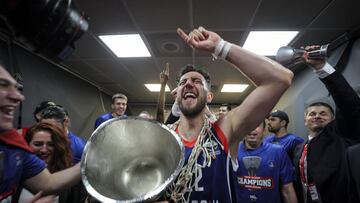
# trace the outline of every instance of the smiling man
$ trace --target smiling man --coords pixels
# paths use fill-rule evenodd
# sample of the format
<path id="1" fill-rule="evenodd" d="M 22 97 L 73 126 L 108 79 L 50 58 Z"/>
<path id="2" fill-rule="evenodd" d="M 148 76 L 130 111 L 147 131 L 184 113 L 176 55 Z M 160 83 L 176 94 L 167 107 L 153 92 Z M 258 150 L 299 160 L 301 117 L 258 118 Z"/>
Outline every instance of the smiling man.
<path id="1" fill-rule="evenodd" d="M 236 45 L 226 42 L 215 33 L 201 27 L 194 29 L 189 35 L 179 28 L 178 33 L 187 44 L 196 49 L 213 53 L 215 58 L 221 58 L 233 64 L 235 68 L 243 73 L 256 84 L 257 88 L 237 107 L 215 122 L 211 122 L 206 115 L 206 105 L 213 100 L 213 95 L 210 90 L 211 84 L 209 74 L 204 70 L 188 66 L 181 71 L 179 76 L 176 101 L 181 111 L 180 118 L 172 127 L 180 136 L 185 146 L 185 164 L 175 182 L 168 193 L 168 198 L 176 202 L 221 202 L 228 203 L 236 201 L 234 169 L 236 172 L 238 144 L 242 138 L 264 120 L 286 89 L 290 86 L 293 74 L 279 64 L 267 58 L 248 51 Z M 230 163 L 234 162 L 234 166 Z"/>
<path id="2" fill-rule="evenodd" d="M 295 148 L 294 159 L 294 164 L 298 178 L 295 187 L 299 202 L 324 202 L 328 203 L 347 202 L 348 198 L 347 190 L 346 186 L 348 182 L 347 177 L 345 153 L 348 147 L 359 142 L 360 134 L 358 130 L 360 118 L 360 99 L 352 88 L 342 75 L 323 59 L 315 60 L 308 59 L 308 52 L 319 48 L 319 46 L 308 46 L 303 56 L 304 60 L 312 67 L 326 87 L 334 100 L 336 105 L 336 116 L 331 105 L 324 102 L 314 102 L 307 106 L 304 115 L 304 121 L 305 125 L 308 129 L 308 140 Z"/>
<path id="3" fill-rule="evenodd" d="M 107 113 L 100 116 L 96 119 L 95 124 L 95 129 L 104 122 L 110 119 L 122 116 L 126 116 L 125 111 L 126 113 L 128 99 L 127 99 L 126 95 L 119 93 L 112 95 L 112 105 L 111 103 L 112 112 Z"/>
<path id="4" fill-rule="evenodd" d="M 18 89 L 18 84 L 0 64 L 0 202 L 12 202 L 12 195 L 16 192 L 18 185 L 23 184 L 24 187 L 34 193 L 41 191 L 45 193 L 55 193 L 71 186 L 80 181 L 80 163 L 68 169 L 52 174 L 47 170 L 44 162 L 34 155 L 24 139 L 13 127 L 14 112 L 24 97 Z M 34 198 L 37 199 L 42 194 L 39 194 Z"/>

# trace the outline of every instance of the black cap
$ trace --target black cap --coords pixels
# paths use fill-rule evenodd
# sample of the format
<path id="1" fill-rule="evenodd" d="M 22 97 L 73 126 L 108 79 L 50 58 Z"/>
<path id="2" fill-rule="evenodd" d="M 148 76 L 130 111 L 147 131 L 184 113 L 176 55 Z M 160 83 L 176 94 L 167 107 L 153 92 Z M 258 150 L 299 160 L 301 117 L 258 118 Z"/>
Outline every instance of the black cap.
<path id="1" fill-rule="evenodd" d="M 274 111 L 271 113 L 270 113 L 269 117 L 271 116 L 273 117 L 277 117 L 281 119 L 279 120 L 285 120 L 287 125 L 289 122 L 289 118 L 287 114 L 283 111 L 277 110 L 276 110 Z"/>
<path id="2" fill-rule="evenodd" d="M 33 115 L 36 121 L 38 121 L 36 117 L 36 114 L 40 112 L 46 108 L 50 106 L 56 106 L 56 104 L 54 102 L 50 101 L 43 101 L 37 105 L 34 112 L 33 111 Z"/>

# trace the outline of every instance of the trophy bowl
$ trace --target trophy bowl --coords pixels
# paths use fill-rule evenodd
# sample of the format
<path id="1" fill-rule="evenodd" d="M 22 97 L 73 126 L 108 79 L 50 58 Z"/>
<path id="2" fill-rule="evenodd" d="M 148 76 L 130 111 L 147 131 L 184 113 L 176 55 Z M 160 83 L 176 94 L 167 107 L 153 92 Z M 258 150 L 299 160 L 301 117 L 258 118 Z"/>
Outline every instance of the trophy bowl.
<path id="1" fill-rule="evenodd" d="M 136 117 L 130 117 L 126 118 L 114 118 L 103 123 L 94 131 L 86 145 L 82 156 L 81 165 L 81 177 L 85 187 L 89 194 L 95 198 L 103 202 L 148 202 L 155 201 L 174 180 L 179 173 L 184 163 L 184 147 L 178 135 L 166 126 L 155 121 Z"/>

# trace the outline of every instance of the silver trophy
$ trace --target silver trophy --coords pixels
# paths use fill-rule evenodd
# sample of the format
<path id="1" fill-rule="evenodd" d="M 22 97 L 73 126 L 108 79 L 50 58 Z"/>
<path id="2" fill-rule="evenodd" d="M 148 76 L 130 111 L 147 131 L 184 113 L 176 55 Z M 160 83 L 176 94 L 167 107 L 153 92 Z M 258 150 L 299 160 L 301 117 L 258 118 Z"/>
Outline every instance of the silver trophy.
<path id="1" fill-rule="evenodd" d="M 143 202 L 155 202 L 156 200 L 175 179 L 183 166 L 185 149 L 178 135 L 166 126 L 155 121 L 138 118 L 130 118 L 115 118 L 107 121 L 97 128 L 87 143 L 81 161 L 81 170 L 82 180 L 87 191 L 94 197 L 102 202 L 126 203 Z"/>
<path id="2" fill-rule="evenodd" d="M 284 66 L 289 68 L 294 66 L 300 63 L 304 62 L 302 58 L 302 56 L 305 52 L 305 50 L 303 49 L 297 49 L 287 46 L 283 46 L 282 48 L 281 46 L 277 52 L 276 59 L 277 63 L 278 62 Z M 328 51 L 329 44 L 325 44 L 327 45 L 322 45 L 319 49 L 308 52 L 308 58 L 311 59 L 321 59 L 325 58 L 329 56 L 329 49 Z"/>
<path id="3" fill-rule="evenodd" d="M 242 158 L 243 163 L 248 172 L 248 175 L 251 176 L 256 176 L 256 172 L 259 167 L 261 163 L 262 158 L 257 156 L 247 156 Z"/>

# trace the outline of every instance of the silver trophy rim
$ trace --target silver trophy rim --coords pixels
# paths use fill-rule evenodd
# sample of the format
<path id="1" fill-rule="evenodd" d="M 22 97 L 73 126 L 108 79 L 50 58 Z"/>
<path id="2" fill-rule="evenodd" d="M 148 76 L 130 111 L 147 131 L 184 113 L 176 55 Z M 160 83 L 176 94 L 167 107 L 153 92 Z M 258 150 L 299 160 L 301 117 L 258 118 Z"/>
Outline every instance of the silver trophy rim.
<path id="1" fill-rule="evenodd" d="M 156 200 L 176 178 L 180 172 L 184 164 L 185 158 L 185 148 L 183 143 L 177 133 L 173 130 L 164 124 L 160 123 L 155 120 L 151 120 L 139 117 L 131 116 L 127 117 L 118 117 L 110 119 L 106 121 L 96 128 L 88 140 L 85 146 L 83 154 L 81 160 L 81 170 L 80 168 L 81 178 L 85 188 L 90 195 L 98 200 L 102 202 L 117 203 L 127 203 L 144 202 L 152 200 Z M 139 197 L 131 199 L 125 200 L 116 200 L 105 196 L 98 192 L 89 182 L 86 176 L 85 169 L 87 162 L 87 157 L 92 141 L 98 134 L 97 132 L 114 122 L 121 120 L 126 120 L 128 119 L 137 120 L 141 120 L 153 123 L 170 132 L 173 137 L 174 137 L 180 148 L 180 155 L 178 164 L 176 168 L 169 178 L 163 183 L 154 190 L 144 195 L 140 195 Z"/>

